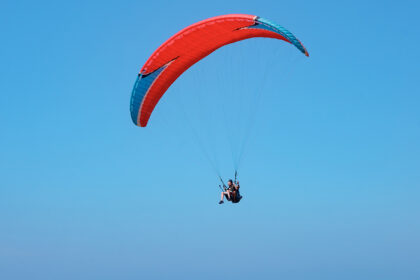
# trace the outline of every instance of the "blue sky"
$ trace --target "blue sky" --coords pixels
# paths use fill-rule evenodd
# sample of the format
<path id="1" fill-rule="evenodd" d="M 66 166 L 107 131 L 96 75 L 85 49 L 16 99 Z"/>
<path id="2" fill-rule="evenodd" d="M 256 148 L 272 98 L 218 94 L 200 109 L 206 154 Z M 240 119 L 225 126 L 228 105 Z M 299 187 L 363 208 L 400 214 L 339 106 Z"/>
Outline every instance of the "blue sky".
<path id="1" fill-rule="evenodd" d="M 0 5 L 0 80 L 0 175 L 0 274 L 7 279 L 234 279 L 420 279 L 420 245 L 420 161 L 419 30 L 418 3 L 411 1 L 190 1 L 3 1 Z M 172 97 L 163 100 L 150 121 L 156 124 L 144 129 L 133 126 L 128 112 L 130 92 L 138 71 L 154 49 L 179 29 L 202 19 L 227 13 L 245 13 L 263 16 L 288 28 L 306 45 L 311 57 L 301 58 L 291 74 L 278 85 L 276 76 L 268 80 L 256 127 L 240 172 L 244 200 L 238 205 L 218 205 L 218 180 L 177 115 L 172 102 L 181 90 L 191 95 L 194 75 L 216 73 L 225 60 L 222 51 L 175 84 Z M 272 61 L 272 52 L 262 50 L 260 59 Z M 233 172 L 222 165 L 224 177 Z M 258 80 L 249 80 L 249 86 L 258 86 Z M 240 75 L 229 71 L 233 81 Z M 176 124 L 164 126 L 165 119 Z M 187 109 L 195 105 L 186 101 Z M 286 58 L 286 52 L 275 59 Z M 215 150 L 226 148 L 216 145 Z"/>

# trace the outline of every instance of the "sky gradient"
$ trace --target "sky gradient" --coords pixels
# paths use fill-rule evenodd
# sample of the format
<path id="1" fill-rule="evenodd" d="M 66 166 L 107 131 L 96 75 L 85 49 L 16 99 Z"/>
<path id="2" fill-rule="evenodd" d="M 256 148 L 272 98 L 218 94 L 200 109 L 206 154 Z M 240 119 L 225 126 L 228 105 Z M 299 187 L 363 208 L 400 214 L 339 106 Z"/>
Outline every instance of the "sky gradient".
<path id="1" fill-rule="evenodd" d="M 202 1 L 180 0 L 173 1 L 3 1 L 0 5 L 0 125 L 0 277 L 7 280 L 36 279 L 260 279 L 420 279 L 420 116 L 419 55 L 420 35 L 419 4 L 414 1 Z M 240 204 L 219 206 L 217 180 L 203 155 L 181 126 L 162 125 L 167 120 L 175 122 L 179 116 L 170 114 L 171 96 L 160 105 L 150 121 L 157 124 L 144 129 L 133 126 L 129 112 L 130 93 L 138 71 L 155 48 L 180 29 L 205 18 L 230 13 L 245 13 L 265 17 L 290 29 L 308 49 L 310 58 L 302 57 L 291 75 L 278 88 L 273 77 L 267 84 L 267 95 L 257 119 L 257 128 L 240 172 L 244 198 Z M 202 71 L 216 72 L 224 60 L 222 51 L 206 64 Z M 194 74 L 186 75 L 173 90 L 191 92 Z M 223 176 L 230 176 L 231 170 L 223 169 Z M 269 61 L 271 53 L 262 54 Z"/>

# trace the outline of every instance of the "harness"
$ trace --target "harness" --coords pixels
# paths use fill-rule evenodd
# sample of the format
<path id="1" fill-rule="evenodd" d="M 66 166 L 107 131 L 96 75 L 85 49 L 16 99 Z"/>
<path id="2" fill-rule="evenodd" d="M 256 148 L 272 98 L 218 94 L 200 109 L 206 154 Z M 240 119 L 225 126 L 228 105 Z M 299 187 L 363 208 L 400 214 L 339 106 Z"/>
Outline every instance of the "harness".
<path id="1" fill-rule="evenodd" d="M 230 199 L 228 200 L 231 201 L 233 203 L 238 203 L 242 198 L 242 196 L 240 194 L 239 188 L 235 190 L 234 190 L 236 194 L 235 193 L 234 200 Z M 224 192 L 225 192 L 231 188 L 229 187 L 227 187 L 223 180 L 221 176 L 219 174 L 219 178 L 222 184 L 223 185 L 219 185 L 219 188 Z M 234 184 L 237 185 L 237 172 L 235 169 Z M 230 191 L 232 191 L 231 189 Z"/>

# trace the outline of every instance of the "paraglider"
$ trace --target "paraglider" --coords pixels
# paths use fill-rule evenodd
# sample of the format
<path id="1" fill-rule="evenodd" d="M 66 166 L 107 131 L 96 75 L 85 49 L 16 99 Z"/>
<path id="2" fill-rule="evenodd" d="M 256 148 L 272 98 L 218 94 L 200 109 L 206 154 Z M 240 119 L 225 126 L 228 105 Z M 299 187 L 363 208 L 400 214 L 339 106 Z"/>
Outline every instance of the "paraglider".
<path id="1" fill-rule="evenodd" d="M 191 25 L 178 32 L 161 45 L 149 58 L 141 69 L 132 91 L 130 106 L 132 121 L 137 125 L 142 127 L 146 126 L 155 107 L 166 91 L 181 74 L 197 62 L 221 47 L 238 41 L 256 37 L 261 37 L 272 38 L 282 40 L 292 44 L 305 55 L 309 56 L 308 52 L 298 39 L 290 32 L 281 26 L 261 17 L 243 14 L 232 14 L 210 18 Z"/>
<path id="2" fill-rule="evenodd" d="M 310 55 L 299 40 L 293 34 L 283 27 L 264 18 L 252 15 L 240 14 L 230 14 L 210 18 L 188 26 L 171 37 L 153 52 L 141 69 L 136 80 L 131 94 L 130 107 L 131 117 L 134 124 L 141 127 L 146 127 L 157 104 L 168 89 L 181 75 L 193 65 L 223 46 L 247 39 L 259 37 L 277 39 L 290 43 L 306 56 Z M 237 169 L 235 165 L 235 181 L 229 179 L 228 186 L 224 184 L 219 172 L 216 171 L 223 185 L 220 203 L 222 205 L 224 197 L 233 203 L 238 203 L 242 197 L 239 191 L 240 186 L 236 179 Z"/>

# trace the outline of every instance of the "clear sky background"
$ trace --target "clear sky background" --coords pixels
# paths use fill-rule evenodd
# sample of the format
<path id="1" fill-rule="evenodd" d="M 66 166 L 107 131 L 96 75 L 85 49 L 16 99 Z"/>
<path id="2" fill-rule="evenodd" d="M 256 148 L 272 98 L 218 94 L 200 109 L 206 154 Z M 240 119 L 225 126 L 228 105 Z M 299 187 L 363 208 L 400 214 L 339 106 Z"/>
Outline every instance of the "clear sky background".
<path id="1" fill-rule="evenodd" d="M 158 1 L 1 1 L 0 10 L 0 278 L 5 280 L 30 279 L 359 279 L 420 279 L 420 106 L 419 65 L 420 26 L 418 1 Z M 156 124 L 142 130 L 132 124 L 129 114 L 130 92 L 138 71 L 154 49 L 175 32 L 199 20 L 227 13 L 255 14 L 272 20 L 290 29 L 307 47 L 311 57 L 300 62 L 293 74 L 279 86 L 268 82 L 269 101 L 259 115 L 259 124 L 240 173 L 244 199 L 239 205 L 218 205 L 217 179 L 185 130 L 161 125 L 161 118 L 178 119 L 164 110 L 167 99 L 152 117 Z M 224 63 L 217 54 L 204 71 L 214 71 Z M 188 76 L 177 84 L 178 89 L 190 85 Z M 231 175 L 231 170 L 223 170 L 225 176 Z"/>

